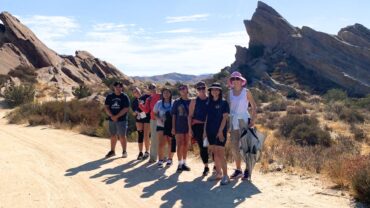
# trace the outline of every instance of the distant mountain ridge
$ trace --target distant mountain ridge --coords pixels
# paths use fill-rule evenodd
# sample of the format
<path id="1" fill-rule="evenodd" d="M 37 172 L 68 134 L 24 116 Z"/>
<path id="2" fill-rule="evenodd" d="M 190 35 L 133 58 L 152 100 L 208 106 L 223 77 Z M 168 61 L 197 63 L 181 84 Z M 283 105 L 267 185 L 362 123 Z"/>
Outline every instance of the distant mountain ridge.
<path id="1" fill-rule="evenodd" d="M 160 75 L 150 76 L 135 76 L 131 78 L 146 82 L 153 82 L 165 84 L 167 82 L 174 84 L 177 82 L 179 82 L 189 84 L 194 84 L 199 81 L 202 80 L 212 77 L 212 74 L 194 75 L 184 74 L 173 72 L 175 73 L 169 73 Z"/>

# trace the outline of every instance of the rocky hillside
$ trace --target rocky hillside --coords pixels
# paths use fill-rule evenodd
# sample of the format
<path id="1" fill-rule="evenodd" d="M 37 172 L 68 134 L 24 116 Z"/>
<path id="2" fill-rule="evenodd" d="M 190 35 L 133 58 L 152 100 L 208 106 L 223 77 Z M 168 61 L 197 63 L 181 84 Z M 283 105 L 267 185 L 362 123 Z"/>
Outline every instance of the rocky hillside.
<path id="1" fill-rule="evenodd" d="M 239 70 L 251 79 L 248 80 L 266 84 L 274 88 L 288 88 L 303 89 L 312 92 L 322 93 L 331 88 L 341 88 L 347 91 L 350 95 L 357 96 L 362 96 L 370 93 L 370 30 L 362 25 L 358 24 L 341 29 L 337 35 L 332 35 L 317 31 L 306 26 L 299 28 L 292 25 L 277 12 L 273 8 L 262 2 L 258 2 L 258 6 L 250 21 L 245 19 L 244 23 L 250 39 L 248 48 L 237 46 L 236 59 L 228 70 L 230 71 Z"/>
<path id="2" fill-rule="evenodd" d="M 136 76 L 132 78 L 137 79 L 146 82 L 156 82 L 164 84 L 167 82 L 174 84 L 177 82 L 185 83 L 189 84 L 193 84 L 201 80 L 206 79 L 212 77 L 212 74 L 196 75 L 192 75 L 177 73 L 169 73 L 167 74 L 151 76 Z"/>
<path id="3" fill-rule="evenodd" d="M 82 84 L 95 86 L 101 84 L 104 79 L 110 77 L 116 77 L 125 80 L 126 84 L 131 84 L 133 80 L 121 72 L 113 65 L 97 58 L 85 51 L 76 51 L 75 56 L 70 56 L 60 55 L 46 46 L 43 42 L 39 40 L 33 32 L 19 21 L 18 19 L 7 12 L 0 13 L 0 18 L 3 24 L 0 23 L 0 75 L 8 75 L 13 70 L 17 68 L 30 69 L 35 69 L 38 83 L 51 87 L 55 87 L 70 92 L 72 87 Z M 15 79 L 10 76 L 13 81 L 17 79 Z"/>

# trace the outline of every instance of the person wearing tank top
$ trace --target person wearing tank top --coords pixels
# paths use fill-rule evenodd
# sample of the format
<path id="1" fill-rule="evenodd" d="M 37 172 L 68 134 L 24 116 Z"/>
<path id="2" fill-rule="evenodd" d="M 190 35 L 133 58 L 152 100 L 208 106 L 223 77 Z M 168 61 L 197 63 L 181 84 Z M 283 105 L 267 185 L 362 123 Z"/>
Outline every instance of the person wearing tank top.
<path id="1" fill-rule="evenodd" d="M 231 74 L 229 81 L 229 85 L 231 89 L 229 93 L 230 111 L 230 124 L 231 130 L 230 132 L 233 156 L 236 164 L 236 168 L 234 172 L 231 176 L 231 179 L 236 179 L 242 176 L 242 180 L 247 180 L 249 176 L 249 170 L 246 168 L 242 173 L 241 162 L 241 158 L 239 150 L 240 130 L 240 125 L 246 124 L 250 127 L 254 126 L 257 114 L 256 111 L 256 104 L 253 97 L 251 93 L 247 88 L 243 87 L 246 83 L 246 79 L 238 72 L 236 71 Z"/>
<path id="2" fill-rule="evenodd" d="M 206 83 L 201 81 L 196 84 L 197 93 L 197 97 L 194 99 L 192 99 L 189 105 L 189 113 L 188 118 L 189 132 L 190 137 L 195 138 L 198 144 L 200 151 L 201 158 L 204 165 L 204 169 L 202 175 L 204 176 L 208 175 L 209 171 L 208 162 L 208 148 L 203 146 L 203 141 L 204 125 L 206 120 L 207 112 L 207 105 L 208 97 L 206 93 Z"/>

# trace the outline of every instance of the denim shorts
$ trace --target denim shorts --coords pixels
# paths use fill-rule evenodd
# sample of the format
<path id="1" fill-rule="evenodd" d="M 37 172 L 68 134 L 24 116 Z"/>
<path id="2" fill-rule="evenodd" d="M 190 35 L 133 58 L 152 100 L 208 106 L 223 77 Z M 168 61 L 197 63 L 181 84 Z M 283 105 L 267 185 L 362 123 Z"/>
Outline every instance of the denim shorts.
<path id="1" fill-rule="evenodd" d="M 126 121 L 119 121 L 113 122 L 115 121 L 109 121 L 109 131 L 112 137 L 113 136 L 122 136 L 126 137 L 128 125 L 128 122 Z"/>

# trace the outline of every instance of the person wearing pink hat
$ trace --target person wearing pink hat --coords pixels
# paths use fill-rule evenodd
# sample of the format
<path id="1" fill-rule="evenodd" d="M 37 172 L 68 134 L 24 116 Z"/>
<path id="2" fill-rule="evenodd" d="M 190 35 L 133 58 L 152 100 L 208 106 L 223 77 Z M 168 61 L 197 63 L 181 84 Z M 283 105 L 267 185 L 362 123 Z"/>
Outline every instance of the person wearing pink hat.
<path id="1" fill-rule="evenodd" d="M 233 155 L 235 160 L 236 166 L 235 172 L 231 175 L 231 179 L 236 179 L 242 176 L 242 180 L 248 180 L 249 176 L 249 170 L 246 168 L 243 175 L 241 164 L 241 158 L 239 150 L 240 130 L 240 123 L 244 121 L 244 123 L 249 125 L 249 127 L 254 126 L 257 114 L 256 111 L 256 104 L 253 97 L 251 93 L 245 86 L 247 82 L 240 72 L 235 71 L 231 75 L 228 81 L 230 88 L 229 96 L 230 108 L 230 130 L 232 149 Z"/>

